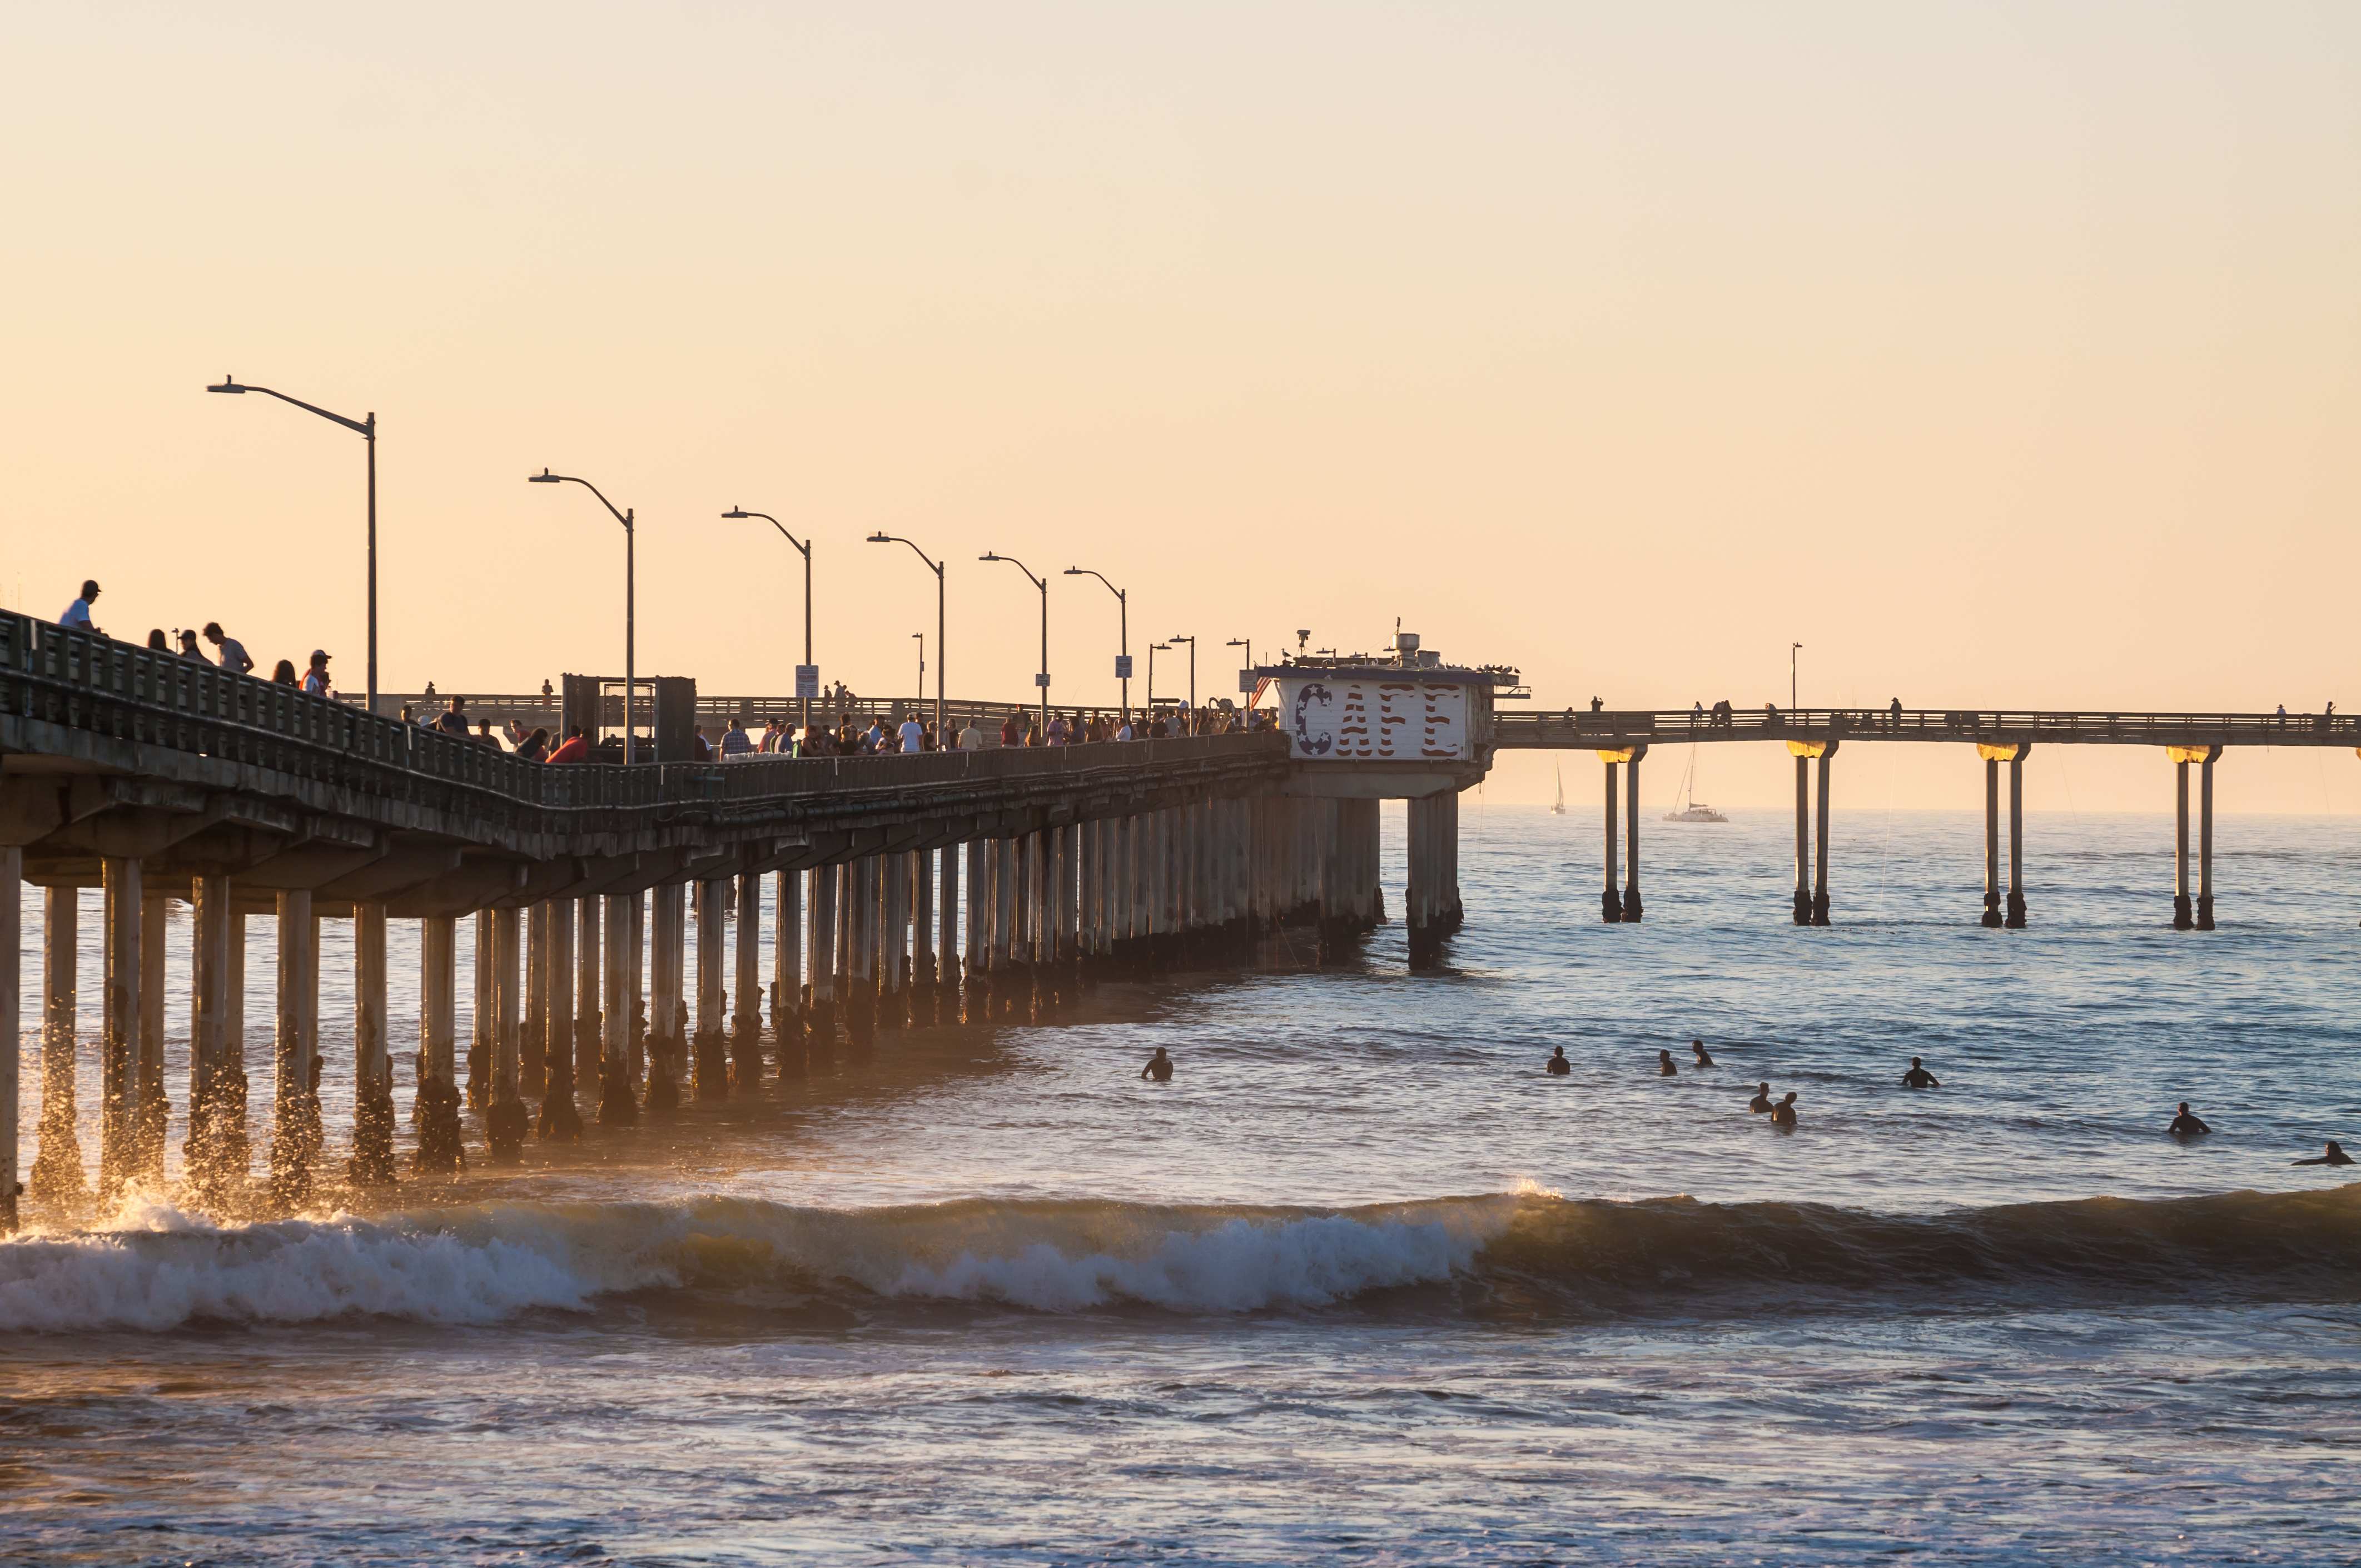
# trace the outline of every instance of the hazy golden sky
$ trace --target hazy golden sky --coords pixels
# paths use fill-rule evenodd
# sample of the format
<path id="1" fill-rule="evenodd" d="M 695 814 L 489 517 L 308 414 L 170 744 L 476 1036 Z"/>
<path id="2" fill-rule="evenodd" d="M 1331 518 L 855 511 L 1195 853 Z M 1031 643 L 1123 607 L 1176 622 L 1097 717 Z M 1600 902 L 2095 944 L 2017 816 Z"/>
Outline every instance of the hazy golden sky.
<path id="1" fill-rule="evenodd" d="M 361 444 L 294 409 L 203 393 L 224 371 L 380 422 L 385 686 L 508 689 L 620 663 L 620 532 L 585 492 L 523 484 L 544 464 L 588 477 L 640 515 L 640 666 L 722 691 L 786 689 L 802 634 L 793 554 L 766 527 L 717 517 L 741 503 L 817 536 L 822 673 L 865 689 L 909 686 L 933 585 L 909 553 L 860 543 L 881 526 L 950 556 L 953 696 L 1028 691 L 1038 600 L 993 548 L 1047 570 L 1091 565 L 1133 591 L 1132 639 L 1200 634 L 1200 690 L 1229 690 L 1227 638 L 1378 648 L 1398 617 L 1450 656 L 1521 664 L 1545 704 L 1786 700 L 1787 643 L 1802 640 L 1807 703 L 2361 709 L 2353 634 L 2361 580 L 2361 6 L 2346 4 L 1879 4 L 9 5 L 0 12 L 6 367 L 0 382 L 0 594 L 51 616 L 94 574 L 116 634 L 223 620 L 264 659 L 330 647 L 344 685 L 361 685 Z M 2222 778 L 2226 809 L 2361 810 L 2361 760 L 2343 751 L 2234 758 Z M 2081 751 L 2028 771 L 2036 806 L 2163 808 L 2170 783 L 2160 755 Z M 1057 696 L 1111 701 L 1115 605 L 1094 583 L 1056 578 L 1050 613 Z M 1844 770 L 1874 797 L 1948 806 L 1981 797 L 1971 751 L 1916 748 Z M 1717 798 L 1782 800 L 1786 760 L 1770 750 L 1710 762 Z M 1492 800 L 1540 796 L 1550 765 L 1528 757 L 1494 778 Z"/>

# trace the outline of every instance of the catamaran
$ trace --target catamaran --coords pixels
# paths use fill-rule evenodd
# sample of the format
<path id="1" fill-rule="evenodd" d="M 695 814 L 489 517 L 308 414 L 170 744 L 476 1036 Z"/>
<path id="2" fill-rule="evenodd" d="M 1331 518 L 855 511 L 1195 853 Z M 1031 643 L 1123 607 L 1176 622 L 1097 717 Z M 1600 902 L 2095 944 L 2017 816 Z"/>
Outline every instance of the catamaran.
<path id="1" fill-rule="evenodd" d="M 1681 806 L 1664 814 L 1664 820 L 1681 822 L 1727 823 L 1727 817 L 1709 806 L 1696 802 L 1693 797 L 1697 747 L 1693 742 L 1681 789 Z"/>

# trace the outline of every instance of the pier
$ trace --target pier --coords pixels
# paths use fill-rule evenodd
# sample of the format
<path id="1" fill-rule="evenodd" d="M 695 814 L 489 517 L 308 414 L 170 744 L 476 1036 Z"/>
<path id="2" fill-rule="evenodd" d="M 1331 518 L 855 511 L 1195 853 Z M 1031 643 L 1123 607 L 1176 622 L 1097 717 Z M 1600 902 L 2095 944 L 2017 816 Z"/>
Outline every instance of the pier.
<path id="1" fill-rule="evenodd" d="M 202 1202 L 252 1190 L 247 1096 L 268 1093 L 269 1146 L 259 1155 L 270 1204 L 300 1208 L 321 1181 L 319 922 L 353 921 L 356 1110 L 347 1181 L 364 1189 L 396 1183 L 396 1061 L 413 1062 L 416 1171 L 454 1171 L 468 1149 L 512 1162 L 529 1137 L 566 1142 L 805 1072 L 837 1050 L 869 1050 L 882 1030 L 1045 1017 L 1104 975 L 1250 963 L 1266 933 L 1301 928 L 1320 961 L 1343 959 L 1387 915 L 1379 872 L 1379 801 L 1408 802 L 1404 917 L 1412 968 L 1433 967 L 1466 915 L 1457 882 L 1458 801 L 1502 748 L 1592 750 L 1605 764 L 1603 919 L 1627 925 L 1643 918 L 1638 773 L 1652 744 L 1779 743 L 1795 759 L 1795 924 L 1830 924 L 1831 769 L 1843 746 L 1921 742 L 1972 748 L 1986 774 L 1985 926 L 2027 925 L 2021 784 L 2027 755 L 2043 744 L 2153 746 L 2177 771 L 2176 927 L 2212 927 L 2214 765 L 2236 745 L 2361 745 L 2351 719 L 2291 716 L 1875 711 L 1508 713 L 1515 672 L 1446 665 L 1406 637 L 1389 657 L 1300 660 L 1252 671 L 1252 708 L 1271 722 L 1250 732 L 1045 748 L 681 762 L 684 724 L 716 709 L 784 715 L 786 699 L 696 699 L 691 683 L 655 681 L 653 762 L 549 766 L 337 701 L 17 615 L 0 616 L 0 1223 L 16 1223 L 21 884 L 44 887 L 36 1200 L 68 1207 L 85 1198 L 82 1138 L 95 1131 L 99 1198 L 161 1178 L 178 1090 L 188 1188 Z M 277 922 L 278 971 L 268 1089 L 251 1087 L 245 1011 L 245 932 L 256 916 Z M 190 908 L 191 1058 L 185 1084 L 164 1080 L 165 909 Z M 387 1028 L 387 926 L 419 921 L 423 1014 L 414 1050 L 399 1051 Z M 99 1126 L 76 1125 L 76 995 L 87 978 L 102 992 Z M 617 683 L 569 676 L 565 696 L 489 700 L 476 710 L 555 700 L 596 733 L 621 719 Z M 475 921 L 474 1036 L 460 1054 L 456 923 Z M 104 972 L 77 973 L 82 888 L 98 889 Z M 1999 853 L 2001 765 L 2008 769 L 2006 883 Z M 1031 706 L 953 703 L 961 718 Z M 2190 768 L 2199 771 L 2192 883 Z"/>

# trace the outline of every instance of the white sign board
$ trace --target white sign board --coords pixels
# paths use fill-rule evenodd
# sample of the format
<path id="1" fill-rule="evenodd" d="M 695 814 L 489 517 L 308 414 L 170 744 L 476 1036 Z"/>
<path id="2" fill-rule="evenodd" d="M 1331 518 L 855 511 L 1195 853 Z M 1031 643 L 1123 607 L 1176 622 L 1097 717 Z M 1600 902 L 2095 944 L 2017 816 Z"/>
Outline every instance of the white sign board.
<path id="1" fill-rule="evenodd" d="M 818 666 L 812 664 L 798 664 L 796 668 L 796 696 L 800 700 L 815 700 L 820 697 Z"/>
<path id="2" fill-rule="evenodd" d="M 1300 761 L 1462 761 L 1473 756 L 1467 724 L 1467 692 L 1464 684 L 1345 674 L 1310 673 L 1274 679 L 1258 697 L 1258 705 L 1276 709 L 1279 724 L 1290 739 L 1291 756 Z"/>

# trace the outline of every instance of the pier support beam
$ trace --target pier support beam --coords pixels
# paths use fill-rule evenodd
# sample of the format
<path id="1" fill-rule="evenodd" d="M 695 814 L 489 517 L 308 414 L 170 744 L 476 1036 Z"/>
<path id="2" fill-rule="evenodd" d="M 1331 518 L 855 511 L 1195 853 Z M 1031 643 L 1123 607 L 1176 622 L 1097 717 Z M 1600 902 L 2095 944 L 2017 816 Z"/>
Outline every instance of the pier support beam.
<path id="1" fill-rule="evenodd" d="M 226 877 L 201 875 L 192 880 L 192 986 L 189 1119 L 182 1154 L 189 1190 L 199 1203 L 216 1204 L 227 1196 L 231 1179 L 224 1160 L 223 1137 L 231 1109 L 227 1093 L 230 966 L 231 887 Z"/>
<path id="2" fill-rule="evenodd" d="M 1829 859 L 1828 848 L 1831 820 L 1831 798 L 1830 764 L 1840 742 L 1831 739 L 1820 747 L 1817 759 L 1815 830 L 1815 877 L 1810 924 L 1825 927 L 1830 924 Z"/>
<path id="3" fill-rule="evenodd" d="M 170 1108 L 164 1079 L 165 1036 L 166 944 L 170 900 L 165 893 L 150 887 L 144 889 L 140 907 L 138 1036 L 136 1078 L 138 1086 L 134 1135 L 137 1175 L 160 1190 L 163 1179 Z"/>
<path id="4" fill-rule="evenodd" d="M 493 1004 L 495 1018 L 490 1107 L 485 1115 L 489 1157 L 496 1164 L 514 1164 L 519 1158 L 531 1121 L 522 1091 L 522 1050 L 524 1039 L 524 1003 L 528 981 L 522 966 L 525 914 L 517 908 L 505 908 L 494 911 Z"/>
<path id="5" fill-rule="evenodd" d="M 624 939 L 627 960 L 627 1048 L 631 1079 L 636 1091 L 645 1079 L 646 1000 L 643 992 L 647 944 L 646 894 L 636 893 L 627 895 Z"/>
<path id="6" fill-rule="evenodd" d="M 1983 909 L 1980 924 L 1988 928 L 2001 928 L 2004 925 L 1999 869 L 1999 752 L 1993 747 L 1980 747 L 1985 772 L 1985 839 Z"/>
<path id="7" fill-rule="evenodd" d="M 681 1080 L 686 1065 L 685 1009 L 686 884 L 673 882 L 652 890 L 651 939 L 645 1109 L 652 1113 L 671 1112 L 679 1104 Z"/>
<path id="8" fill-rule="evenodd" d="M 465 1170 L 464 1134 L 456 1074 L 456 918 L 449 916 L 429 916 L 421 921 L 421 1026 L 413 1113 L 417 1140 L 412 1162 L 413 1172 L 449 1176 Z M 495 917 L 488 910 L 477 917 L 478 960 L 474 1036 L 479 1043 L 470 1053 L 481 1057 L 482 1099 L 489 1102 L 497 1023 L 492 930 Z M 471 1080 L 478 1069 L 471 1062 Z"/>
<path id="9" fill-rule="evenodd" d="M 2200 812 L 2198 894 L 2196 903 L 2195 927 L 2202 932 L 2215 929 L 2213 887 L 2214 793 L 2214 767 L 2223 749 L 2218 746 L 2209 746 L 2200 764 Z"/>
<path id="10" fill-rule="evenodd" d="M 807 934 L 807 953 L 810 1001 L 806 1033 L 807 1058 L 817 1065 L 825 1066 L 832 1059 L 837 1026 L 836 954 L 839 868 L 823 865 L 809 872 L 811 910 Z"/>
<path id="11" fill-rule="evenodd" d="M 935 1023 L 939 974 L 936 940 L 933 860 L 926 850 L 909 851 L 907 874 L 911 895 L 909 926 L 912 960 L 909 982 L 911 1021 L 914 1026 L 926 1026 Z"/>
<path id="12" fill-rule="evenodd" d="M 1448 792 L 1407 802 L 1409 878 L 1405 902 L 1410 965 L 1414 970 L 1435 968 L 1441 963 L 1442 945 L 1453 927 L 1451 917 L 1459 902 L 1454 873 L 1455 860 L 1456 796 Z"/>
<path id="13" fill-rule="evenodd" d="M 728 1094 L 728 1045 L 726 1017 L 729 980 L 723 915 L 724 878 L 707 878 L 693 883 L 697 968 L 695 1015 L 690 1037 L 695 1097 L 700 1101 L 720 1099 Z"/>
<path id="14" fill-rule="evenodd" d="M 550 937 L 553 907 L 545 901 L 533 904 L 522 917 L 522 959 L 524 967 L 520 1075 L 520 1092 L 530 1101 L 538 1101 L 545 1088 Z"/>
<path id="15" fill-rule="evenodd" d="M 1809 760 L 1812 752 L 1804 744 L 1791 741 L 1788 746 L 1795 762 L 1795 879 L 1792 912 L 1793 923 L 1800 927 L 1811 924 L 1812 902 L 1810 885 L 1810 817 Z"/>
<path id="16" fill-rule="evenodd" d="M 2025 929 L 2028 920 L 2023 877 L 2023 764 L 2031 744 L 2022 743 L 2013 747 L 2009 763 L 2009 828 L 2007 905 L 2004 927 L 2011 929 Z"/>
<path id="17" fill-rule="evenodd" d="M 577 929 L 574 1041 L 572 1057 L 575 1087 L 594 1089 L 599 1083 L 603 1048 L 602 921 L 601 900 L 596 896 L 585 896 L 574 901 Z"/>
<path id="18" fill-rule="evenodd" d="M 737 878 L 735 905 L 733 1012 L 730 1022 L 731 1082 L 736 1091 L 752 1091 L 761 1077 L 761 934 L 762 877 L 747 872 Z"/>
<path id="19" fill-rule="evenodd" d="M 137 1080 L 141 929 L 140 862 L 134 858 L 108 856 L 102 860 L 104 910 L 104 1003 L 101 1066 L 100 1195 L 110 1203 L 137 1173 L 136 1123 L 140 1096 Z"/>
<path id="20" fill-rule="evenodd" d="M 865 1051 L 873 1044 L 878 1000 L 877 959 L 878 916 L 877 900 L 879 872 L 874 855 L 859 858 L 842 868 L 844 909 L 843 959 L 846 992 L 844 1006 L 848 1041 L 856 1051 Z"/>
<path id="21" fill-rule="evenodd" d="M 802 1077 L 807 1071 L 804 1034 L 807 1013 L 803 976 L 804 942 L 803 914 L 804 872 L 790 870 L 778 872 L 774 916 L 774 976 L 772 1011 L 774 1037 L 782 1077 Z"/>
<path id="22" fill-rule="evenodd" d="M 354 905 L 355 992 L 355 1069 L 353 1153 L 348 1163 L 349 1179 L 357 1187 L 387 1187 L 395 1182 L 393 1075 L 386 1032 L 387 993 L 386 913 L 383 903 L 364 900 Z"/>
<path id="23" fill-rule="evenodd" d="M 959 938 L 961 848 L 957 845 L 945 845 L 938 851 L 939 883 L 937 905 L 937 1017 L 943 1023 L 956 1023 L 961 1014 L 959 994 L 961 973 Z"/>
<path id="24" fill-rule="evenodd" d="M 622 1127 L 636 1124 L 638 1107 L 630 1058 L 631 1013 L 630 976 L 638 967 L 640 952 L 625 939 L 631 924 L 629 907 L 638 895 L 607 895 L 605 916 L 607 934 L 604 965 L 598 1121 L 601 1126 Z"/>
<path id="25" fill-rule="evenodd" d="M 2176 748 L 2168 750 L 2175 767 L 2176 795 L 2174 887 L 2172 927 L 2180 930 L 2192 929 L 2194 925 L 2190 891 L 2190 826 L 2189 751 Z"/>
<path id="26" fill-rule="evenodd" d="M 1601 906 L 1601 918 L 1604 923 L 1620 923 L 1623 916 L 1620 890 L 1618 840 L 1619 824 L 1617 764 L 1621 761 L 1621 753 L 1602 751 L 1598 754 L 1603 763 L 1604 798 L 1604 881 Z"/>
<path id="27" fill-rule="evenodd" d="M 21 1113 L 20 1040 L 22 850 L 16 845 L 0 846 L 0 1236 L 15 1234 L 19 1223 L 20 1164 L 18 1132 Z"/>
<path id="28" fill-rule="evenodd" d="M 492 1062 L 494 1055 L 492 999 L 493 995 L 494 911 L 478 910 L 473 918 L 475 942 L 473 1001 L 465 1102 L 468 1110 L 481 1112 L 491 1103 Z"/>
<path id="29" fill-rule="evenodd" d="M 967 876 L 965 938 L 961 965 L 964 984 L 963 1016 L 970 1025 L 984 1022 L 990 1017 L 989 985 L 989 957 L 992 900 L 992 856 L 988 840 L 970 840 L 964 847 Z"/>
<path id="30" fill-rule="evenodd" d="M 575 1019 L 576 1007 L 575 918 L 572 900 L 556 900 L 547 903 L 546 978 L 544 996 L 544 1084 L 537 1133 L 545 1141 L 579 1141 L 583 1126 L 576 1101 Z"/>
<path id="31" fill-rule="evenodd" d="M 317 1087 L 321 1069 L 318 1050 L 319 933 L 310 891 L 289 890 L 277 894 L 278 946 L 277 1035 L 274 1065 L 273 1136 L 270 1155 L 271 1188 L 274 1200 L 281 1208 L 300 1208 L 311 1199 L 314 1167 L 324 1141 Z"/>
<path id="32" fill-rule="evenodd" d="M 44 893 L 41 1113 L 38 1130 L 39 1146 L 28 1178 L 28 1193 L 38 1201 L 67 1212 L 79 1210 L 88 1196 L 77 1124 L 78 888 L 49 887 Z"/>
<path id="33" fill-rule="evenodd" d="M 1640 764 L 1646 752 L 1645 745 L 1630 748 L 1625 764 L 1626 779 L 1625 883 L 1622 899 L 1622 922 L 1642 923 L 1644 911 L 1641 890 L 1641 839 L 1642 801 L 1640 784 Z"/>

